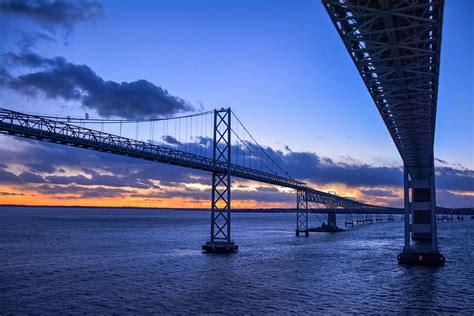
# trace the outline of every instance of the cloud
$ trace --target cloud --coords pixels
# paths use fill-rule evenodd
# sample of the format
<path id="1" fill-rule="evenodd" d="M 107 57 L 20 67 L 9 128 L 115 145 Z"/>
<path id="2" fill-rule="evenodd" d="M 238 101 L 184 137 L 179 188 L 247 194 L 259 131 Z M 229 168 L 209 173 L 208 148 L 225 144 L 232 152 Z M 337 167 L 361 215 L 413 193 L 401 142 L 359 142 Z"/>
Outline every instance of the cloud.
<path id="1" fill-rule="evenodd" d="M 30 33 L 23 31 L 18 31 L 19 37 L 19 38 L 16 43 L 16 44 L 20 49 L 22 51 L 28 51 L 35 47 L 39 41 L 48 42 L 56 42 L 55 38 L 43 32 L 34 32 Z"/>
<path id="2" fill-rule="evenodd" d="M 39 92 L 47 98 L 78 101 L 86 108 L 96 110 L 101 117 L 120 117 L 130 119 L 138 119 L 161 116 L 168 116 L 183 112 L 195 111 L 194 107 L 186 101 L 170 94 L 164 89 L 144 79 L 131 82 L 122 82 L 106 81 L 96 74 L 92 69 L 85 65 L 72 64 L 62 57 L 48 58 L 31 53 L 16 54 L 7 52 L 4 57 L 8 66 L 19 66 L 33 68 L 37 71 L 13 77 L 5 69 L 0 74 L 0 84 L 30 96 L 37 96 Z"/>
<path id="3" fill-rule="evenodd" d="M 320 184 L 337 183 L 344 183 L 350 186 L 402 186 L 402 173 L 401 168 L 393 167 L 381 167 L 364 164 L 357 164 L 337 163 L 327 157 L 323 157 L 311 152 L 297 152 L 293 151 L 287 147 L 286 152 L 275 150 L 266 146 L 265 151 L 277 164 L 291 176 L 298 179 L 302 179 Z M 259 150 L 256 146 L 249 143 L 247 145 L 254 153 Z"/>
<path id="4" fill-rule="evenodd" d="M 273 187 L 257 187 L 254 189 L 258 192 L 274 193 L 279 192 L 279 190 Z"/>
<path id="5" fill-rule="evenodd" d="M 0 184 L 13 186 L 18 191 L 28 190 L 34 193 L 49 194 L 66 194 L 72 198 L 85 197 L 99 197 L 102 191 L 105 197 L 128 196 L 138 198 L 154 199 L 185 198 L 200 200 L 208 200 L 210 196 L 209 186 L 211 181 L 210 174 L 204 172 L 163 164 L 76 148 L 5 136 L 0 136 Z M 316 183 L 316 188 L 329 187 L 333 184 L 340 184 L 349 191 L 360 194 L 367 201 L 399 207 L 401 201 L 397 191 L 401 186 L 402 173 L 399 168 L 378 167 L 369 165 L 354 165 L 343 163 L 337 163 L 314 153 L 289 151 L 285 153 L 266 148 L 272 154 L 272 158 L 284 167 L 295 177 Z M 474 171 L 467 169 L 458 169 L 442 166 L 437 168 L 438 202 L 448 206 L 472 206 L 472 196 L 464 192 L 473 192 Z M 282 192 L 273 187 L 258 186 L 254 187 L 247 182 L 235 179 L 232 197 L 237 200 L 258 201 L 265 203 L 291 203 L 295 200 L 294 193 Z M 16 166 L 24 172 L 13 173 L 11 166 Z M 187 144 L 177 144 L 177 148 L 191 147 Z M 203 185 L 201 189 L 193 189 L 193 185 Z M 93 187 L 100 187 L 105 190 L 94 191 Z M 74 188 L 80 191 L 74 196 Z M 116 189 L 124 191 L 112 191 Z"/>
<path id="6" fill-rule="evenodd" d="M 52 0 L 4 0 L 0 2 L 0 10 L 13 15 L 29 18 L 37 22 L 44 27 L 58 27 L 67 30 L 72 30 L 76 24 L 92 21 L 102 17 L 104 14 L 104 9 L 101 3 L 93 1 L 74 1 Z"/>
<path id="7" fill-rule="evenodd" d="M 464 169 L 457 169 L 449 167 L 436 167 L 436 184 L 438 188 L 446 189 L 451 190 L 474 191 L 474 170 Z"/>
<path id="8" fill-rule="evenodd" d="M 171 145 L 181 145 L 181 142 L 180 142 L 175 138 L 171 136 L 167 135 L 166 135 L 162 137 L 162 140 L 166 143 L 170 144 Z"/>
<path id="9" fill-rule="evenodd" d="M 87 187 L 72 185 L 65 186 L 45 184 L 34 188 L 36 191 L 43 194 L 54 195 L 62 195 L 62 197 L 56 197 L 59 198 L 68 199 L 91 198 L 108 198 L 119 197 L 122 195 L 130 192 L 129 190 L 117 188 L 97 187 Z"/>
<path id="10" fill-rule="evenodd" d="M 398 198 L 399 196 L 395 192 L 391 190 L 373 189 L 361 189 L 360 191 L 365 195 L 379 197 Z"/>
<path id="11" fill-rule="evenodd" d="M 401 187 L 403 178 L 402 167 L 393 167 L 375 166 L 368 164 L 361 164 L 350 158 L 350 163 L 338 163 L 326 157 L 322 157 L 315 153 L 309 152 L 298 152 L 292 151 L 287 145 L 284 152 L 267 147 L 264 149 L 269 156 L 290 175 L 297 179 L 301 179 L 320 184 L 341 183 L 354 187 L 358 186 L 371 187 L 381 186 L 388 187 Z M 459 164 L 449 163 L 445 161 L 436 159 L 441 165 L 436 167 L 436 181 L 437 188 L 451 190 L 470 191 L 474 191 L 474 170 L 471 170 Z M 247 145 L 253 152 L 258 152 L 259 148 L 249 142 Z"/>
<path id="12" fill-rule="evenodd" d="M 19 175 L 19 179 L 24 182 L 27 183 L 44 183 L 45 181 L 45 179 L 41 176 L 37 174 L 27 171 L 25 172 L 24 172 Z"/>
<path id="13" fill-rule="evenodd" d="M 25 196 L 25 194 L 21 193 L 17 193 L 5 192 L 0 192 L 0 196 Z"/>
<path id="14" fill-rule="evenodd" d="M 207 185 L 210 183 L 210 176 L 204 172 L 191 170 L 180 167 L 108 154 L 102 154 L 97 152 L 71 147 L 56 145 L 19 138 L 13 138 L 6 136 L 0 136 L 0 163 L 4 166 L 0 166 L 0 184 L 23 184 L 27 182 L 34 183 L 42 182 L 46 184 L 61 185 L 71 184 L 82 185 L 98 185 L 114 187 L 129 187 L 138 189 L 157 188 L 157 182 L 163 185 L 171 185 L 176 187 L 184 183 L 195 183 Z M 20 165 L 22 170 L 29 170 L 18 175 L 6 170 L 7 166 Z"/>
<path id="15" fill-rule="evenodd" d="M 21 184 L 21 180 L 18 176 L 11 172 L 1 169 L 0 170 L 0 179 L 1 183 L 8 184 Z"/>

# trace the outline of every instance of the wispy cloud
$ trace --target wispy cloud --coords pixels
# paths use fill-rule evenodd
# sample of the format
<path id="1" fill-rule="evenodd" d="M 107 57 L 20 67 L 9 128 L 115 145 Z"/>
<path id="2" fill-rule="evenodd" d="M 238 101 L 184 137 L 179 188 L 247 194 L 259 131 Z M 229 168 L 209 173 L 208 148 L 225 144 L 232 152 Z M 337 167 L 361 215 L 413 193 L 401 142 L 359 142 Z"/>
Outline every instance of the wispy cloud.
<path id="1" fill-rule="evenodd" d="M 51 0 L 4 0 L 0 2 L 0 10 L 19 17 L 23 17 L 31 19 L 37 22 L 41 25 L 48 28 L 54 28 L 59 27 L 67 30 L 71 30 L 78 24 L 95 20 L 104 16 L 104 9 L 101 3 L 93 1 L 73 1 Z"/>

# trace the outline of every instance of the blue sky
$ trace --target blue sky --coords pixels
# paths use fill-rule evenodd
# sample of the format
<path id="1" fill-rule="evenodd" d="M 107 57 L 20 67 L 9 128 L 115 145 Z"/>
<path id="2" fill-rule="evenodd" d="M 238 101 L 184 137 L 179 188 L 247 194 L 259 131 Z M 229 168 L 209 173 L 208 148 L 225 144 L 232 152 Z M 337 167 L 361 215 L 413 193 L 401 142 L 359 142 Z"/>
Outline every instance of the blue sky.
<path id="1" fill-rule="evenodd" d="M 401 159 L 354 65 L 320 1 L 181 1 L 102 1 L 104 16 L 69 27 L 58 27 L 0 11 L 2 52 L 20 51 L 18 42 L 22 37 L 21 32 L 49 34 L 55 40 L 37 40 L 36 45 L 28 48 L 39 55 L 47 57 L 63 56 L 68 62 L 87 65 L 100 77 L 118 82 L 145 79 L 167 90 L 172 94 L 206 110 L 229 105 L 262 144 L 281 149 L 286 145 L 294 151 L 307 151 L 340 162 L 386 167 L 400 167 Z M 453 0 L 445 3 L 435 156 L 452 164 L 460 164 L 465 168 L 474 169 L 473 78 L 474 2 L 466 0 Z M 0 95 L 6 107 L 37 113 L 82 115 L 84 111 L 79 102 L 28 97 L 3 88 Z"/>

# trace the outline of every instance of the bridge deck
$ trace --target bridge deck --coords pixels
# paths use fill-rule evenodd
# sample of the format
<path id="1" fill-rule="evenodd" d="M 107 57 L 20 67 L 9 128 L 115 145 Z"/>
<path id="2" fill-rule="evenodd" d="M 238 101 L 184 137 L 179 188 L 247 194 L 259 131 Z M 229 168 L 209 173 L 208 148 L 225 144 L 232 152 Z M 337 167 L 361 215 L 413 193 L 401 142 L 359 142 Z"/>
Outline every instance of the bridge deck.
<path id="1" fill-rule="evenodd" d="M 440 57 L 443 0 L 399 0 L 395 1 L 385 0 L 344 1 L 340 0 L 323 0 L 324 5 L 358 70 L 383 119 L 412 178 L 428 178 L 432 167 Z"/>

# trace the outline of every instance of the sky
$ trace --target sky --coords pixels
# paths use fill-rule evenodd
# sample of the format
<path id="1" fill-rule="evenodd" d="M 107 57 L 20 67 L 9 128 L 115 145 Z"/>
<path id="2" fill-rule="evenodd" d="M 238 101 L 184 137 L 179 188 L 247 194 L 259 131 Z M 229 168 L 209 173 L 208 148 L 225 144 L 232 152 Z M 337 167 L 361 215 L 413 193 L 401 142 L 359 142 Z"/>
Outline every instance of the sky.
<path id="1" fill-rule="evenodd" d="M 257 1 L 106 1 L 72 2 L 37 0 L 0 0 L 0 107 L 36 114 L 83 116 L 131 118 L 165 117 L 230 106 L 259 142 L 277 155 L 291 175 L 307 182 L 318 189 L 381 205 L 402 206 L 402 161 L 364 84 L 320 1 Z M 186 169 L 0 135 L 0 204 L 19 204 L 173 207 L 208 207 L 210 203 L 210 175 Z M 473 78 L 474 2 L 467 0 L 452 0 L 445 3 L 435 147 L 438 204 L 451 207 L 474 206 L 474 179 Z M 233 183 L 233 207 L 294 207 L 295 193 L 284 189 L 236 179 Z"/>

